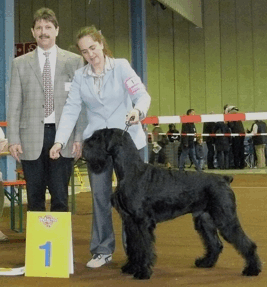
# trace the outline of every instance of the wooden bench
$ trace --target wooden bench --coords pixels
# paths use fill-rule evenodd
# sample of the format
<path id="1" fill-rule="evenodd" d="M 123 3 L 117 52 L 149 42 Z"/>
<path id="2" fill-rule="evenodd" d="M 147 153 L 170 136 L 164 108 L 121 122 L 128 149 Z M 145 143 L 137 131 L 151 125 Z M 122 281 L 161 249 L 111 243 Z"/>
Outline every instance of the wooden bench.
<path id="1" fill-rule="evenodd" d="M 11 229 L 17 232 L 22 232 L 23 230 L 23 212 L 22 191 L 22 187 L 26 185 L 26 181 L 24 180 L 13 180 L 11 181 L 3 181 L 5 196 L 9 199 L 11 206 L 10 205 L 11 225 Z M 16 227 L 16 205 L 18 206 L 19 210 L 19 224 L 17 229 Z M 15 187 L 18 187 L 17 191 L 16 191 Z M 9 188 L 6 187 L 11 187 Z"/>

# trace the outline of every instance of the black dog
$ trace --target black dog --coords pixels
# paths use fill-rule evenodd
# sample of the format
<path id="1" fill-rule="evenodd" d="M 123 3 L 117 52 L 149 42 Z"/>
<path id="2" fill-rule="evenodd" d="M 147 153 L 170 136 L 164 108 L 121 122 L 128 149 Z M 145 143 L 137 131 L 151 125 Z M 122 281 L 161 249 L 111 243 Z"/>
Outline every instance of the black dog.
<path id="1" fill-rule="evenodd" d="M 226 241 L 232 244 L 245 260 L 246 264 L 242 274 L 248 276 L 258 275 L 261 271 L 261 263 L 256 251 L 256 244 L 250 240 L 244 232 L 237 217 L 236 209 L 235 196 L 230 186 L 233 177 L 197 172 L 185 172 L 166 169 L 144 163 L 140 157 L 136 148 L 129 134 L 119 129 L 103 129 L 95 132 L 90 138 L 85 140 L 83 150 L 83 155 L 88 162 L 92 172 L 101 173 L 104 169 L 109 156 L 113 158 L 115 172 L 118 180 L 117 187 L 111 198 L 112 204 L 121 216 L 125 227 L 128 261 L 122 268 L 122 272 L 130 274 L 139 279 L 149 279 L 152 273 L 151 268 L 154 264 L 156 257 L 154 249 L 154 230 L 157 223 L 172 219 L 188 213 L 192 213 L 195 227 L 203 242 L 206 252 L 203 257 L 196 259 L 195 263 L 197 267 L 209 268 L 214 266 L 223 247 L 218 235 L 218 230 Z"/>

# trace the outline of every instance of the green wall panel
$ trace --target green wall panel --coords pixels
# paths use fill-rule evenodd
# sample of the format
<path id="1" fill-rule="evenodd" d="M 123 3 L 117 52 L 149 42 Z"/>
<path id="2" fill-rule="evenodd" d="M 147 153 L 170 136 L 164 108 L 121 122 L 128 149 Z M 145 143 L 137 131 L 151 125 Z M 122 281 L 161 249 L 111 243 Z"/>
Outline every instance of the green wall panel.
<path id="1" fill-rule="evenodd" d="M 57 43 L 60 48 L 68 50 L 73 52 L 77 52 L 72 34 L 72 6 L 71 1 L 67 0 L 60 0 L 59 11 L 58 15 L 59 27 L 59 35 L 57 41 Z"/>
<path id="2" fill-rule="evenodd" d="M 267 6 L 265 1 L 261 1 L 257 0 L 258 1 L 252 1 L 253 29 L 253 41 L 254 61 L 255 93 L 254 97 L 255 105 L 255 111 L 267 111 L 267 35 Z"/>
<path id="3" fill-rule="evenodd" d="M 87 4 L 86 7 L 86 25 L 89 26 L 94 25 L 95 27 L 99 29 L 100 25 L 100 1 L 91 1 L 90 4 Z M 86 2 L 89 3 L 88 1 Z"/>
<path id="4" fill-rule="evenodd" d="M 29 42 L 34 40 L 34 38 L 32 36 L 31 30 L 32 24 L 33 14 L 31 2 L 33 1 L 25 0 L 20 0 L 19 3 L 19 7 L 20 11 L 19 16 L 19 21 L 20 37 L 19 41 L 22 42 Z"/>
<path id="5" fill-rule="evenodd" d="M 110 48 L 113 53 L 115 52 L 115 38 L 114 19 L 114 1 L 112 0 L 104 0 L 100 1 L 100 28 L 102 32 L 105 37 Z"/>
<path id="6" fill-rule="evenodd" d="M 20 7 L 19 0 L 15 0 L 14 3 L 14 15 L 15 19 L 14 28 L 15 32 L 14 30 L 14 41 L 15 43 L 19 43 L 20 41 L 20 22 L 18 20 L 20 16 Z"/>
<path id="7" fill-rule="evenodd" d="M 151 115 L 160 115 L 160 111 L 159 107 L 160 103 L 159 97 L 160 93 L 159 85 L 160 87 L 159 72 L 159 48 L 158 33 L 159 35 L 158 26 L 158 6 L 152 8 L 151 4 L 147 1 L 146 13 L 147 11 L 147 71 L 147 76 L 148 74 L 147 85 L 148 92 L 151 97 L 151 105 L 148 113 L 151 117 Z"/>
<path id="8" fill-rule="evenodd" d="M 236 54 L 237 56 L 236 37 L 236 11 L 235 0 L 225 0 L 220 2 L 220 19 L 221 47 L 221 60 L 222 82 L 222 99 L 223 105 L 227 104 L 234 105 L 238 105 L 237 90 L 237 61 Z"/>
<path id="9" fill-rule="evenodd" d="M 174 71 L 173 36 L 173 32 L 172 11 L 167 9 L 166 10 L 158 9 L 159 33 L 159 80 L 160 102 L 160 111 L 159 115 L 163 116 L 167 116 L 174 115 Z"/>
<path id="10" fill-rule="evenodd" d="M 114 27 L 115 31 L 114 35 L 115 37 L 115 41 L 114 56 L 117 58 L 125 58 L 129 60 L 130 62 L 131 58 L 130 49 L 129 28 L 129 12 L 128 1 L 114 0 Z"/>
<path id="11" fill-rule="evenodd" d="M 222 111 L 221 80 L 221 76 L 220 39 L 219 7 L 219 0 L 204 0 L 204 11 L 205 17 L 203 23 L 204 27 L 205 55 L 205 62 L 206 84 L 206 102 L 205 113 L 212 113 L 210 112 L 219 113 L 223 112 Z"/>
<path id="12" fill-rule="evenodd" d="M 189 22 L 179 15 L 175 14 L 173 20 L 174 18 L 174 63 L 175 83 L 174 81 L 175 87 L 175 115 L 182 115 L 186 113 L 190 106 L 190 79 L 189 74 L 190 76 L 189 53 Z"/>
<path id="13" fill-rule="evenodd" d="M 190 23 L 189 34 L 189 41 L 190 41 L 189 45 L 190 57 L 189 61 L 190 67 L 190 107 L 187 109 L 192 108 L 196 110 L 196 114 L 206 113 L 205 82 L 206 82 L 205 77 L 205 56 L 204 37 L 204 33 L 202 28 L 197 27 Z"/>
<path id="14" fill-rule="evenodd" d="M 237 47 L 237 80 L 238 102 L 238 106 L 241 111 L 254 111 L 255 107 L 254 102 L 254 87 L 253 83 L 254 79 L 253 47 L 252 23 L 251 10 L 251 0 L 236 0 L 236 6 L 237 8 L 236 13 Z"/>
<path id="15" fill-rule="evenodd" d="M 32 6 L 33 14 L 39 9 L 45 7 L 47 7 L 46 2 L 45 0 L 32 0 Z M 52 9 L 51 6 L 50 8 Z"/>
<path id="16" fill-rule="evenodd" d="M 86 5 L 88 5 L 88 1 L 86 0 L 79 0 L 79 5 L 77 5 L 78 2 L 74 0 L 72 0 L 72 12 L 71 10 L 72 20 L 72 39 L 75 39 L 75 36 L 80 29 L 82 27 L 86 26 Z M 70 33 L 71 31 L 71 30 L 69 31 Z"/>
<path id="17" fill-rule="evenodd" d="M 147 26 L 147 68 L 148 78 L 147 89 L 152 98 L 149 115 L 182 115 L 190 108 L 194 108 L 198 114 L 212 112 L 221 113 L 224 103 L 237 105 L 242 112 L 267 111 L 267 8 L 266 1 L 258 0 L 203 0 L 203 29 L 199 28 L 178 14 L 174 13 L 169 9 L 162 10 L 159 5 L 153 7 L 150 0 L 146 0 Z M 114 0 L 89 1 L 85 0 L 15 0 L 15 43 L 33 41 L 30 29 L 32 25 L 33 14 L 37 9 L 46 6 L 54 10 L 59 21 L 60 29 L 57 44 L 62 48 L 78 52 L 74 46 L 74 36 L 77 30 L 83 26 L 93 24 L 102 31 L 115 57 L 131 59 L 131 49 L 129 32 L 130 20 L 128 1 Z"/>
<path id="18" fill-rule="evenodd" d="M 60 0 L 45 0 L 46 7 L 50 8 L 51 9 L 52 9 L 55 13 L 58 18 L 59 10 L 59 4 Z M 36 1 L 34 0 L 33 0 L 34 2 Z"/>

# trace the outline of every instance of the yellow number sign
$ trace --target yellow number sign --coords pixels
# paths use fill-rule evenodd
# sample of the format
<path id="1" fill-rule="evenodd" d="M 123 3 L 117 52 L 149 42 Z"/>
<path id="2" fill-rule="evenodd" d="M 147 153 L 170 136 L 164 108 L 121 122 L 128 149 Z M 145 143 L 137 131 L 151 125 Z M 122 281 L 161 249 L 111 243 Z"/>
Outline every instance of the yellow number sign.
<path id="1" fill-rule="evenodd" d="M 25 274 L 25 276 L 34 277 L 51 277 L 68 278 L 70 273 L 73 273 L 72 233 L 71 224 L 71 212 L 34 212 L 28 211 L 27 216 L 26 243 Z"/>

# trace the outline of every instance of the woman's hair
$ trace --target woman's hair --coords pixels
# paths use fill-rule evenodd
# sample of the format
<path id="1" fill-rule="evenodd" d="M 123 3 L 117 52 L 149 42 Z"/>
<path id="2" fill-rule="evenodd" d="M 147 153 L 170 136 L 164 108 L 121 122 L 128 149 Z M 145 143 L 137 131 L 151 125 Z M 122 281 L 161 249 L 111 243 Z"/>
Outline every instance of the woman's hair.
<path id="1" fill-rule="evenodd" d="M 47 21 L 52 22 L 56 29 L 57 27 L 58 29 L 58 22 L 55 14 L 52 9 L 46 8 L 42 8 L 38 10 L 37 10 L 34 15 L 33 20 L 33 24 L 32 28 L 34 28 L 37 21 L 43 20 Z"/>
<path id="2" fill-rule="evenodd" d="M 81 28 L 78 32 L 76 36 L 76 45 L 79 50 L 78 41 L 81 39 L 86 36 L 90 36 L 93 40 L 98 42 L 101 44 L 102 42 L 104 47 L 103 50 L 104 55 L 106 55 L 110 57 L 113 57 L 111 50 L 109 48 L 104 36 L 102 34 L 100 30 L 97 30 L 95 26 L 94 25 L 90 26 L 89 26 Z"/>

